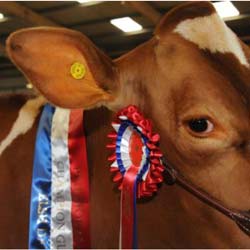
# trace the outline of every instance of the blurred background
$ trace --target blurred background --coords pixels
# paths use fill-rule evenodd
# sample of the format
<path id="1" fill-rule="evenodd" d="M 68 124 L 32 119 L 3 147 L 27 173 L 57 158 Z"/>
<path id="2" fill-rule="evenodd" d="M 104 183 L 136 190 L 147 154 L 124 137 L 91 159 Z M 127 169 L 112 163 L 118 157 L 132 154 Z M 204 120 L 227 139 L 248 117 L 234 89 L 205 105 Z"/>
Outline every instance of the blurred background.
<path id="1" fill-rule="evenodd" d="M 145 2 L 141 1 L 137 2 L 131 1 L 94 1 L 81 0 L 77 1 L 20 1 L 16 2 L 12 1 L 0 1 L 0 94 L 12 92 L 28 92 L 32 90 L 32 85 L 27 82 L 22 75 L 10 61 L 7 56 L 5 50 L 5 41 L 10 33 L 21 28 L 39 26 L 60 26 L 80 31 L 86 35 L 100 48 L 113 58 L 119 57 L 150 38 L 152 35 L 155 27 L 161 17 L 172 8 L 184 2 L 182 1 L 149 1 Z M 219 14 L 225 21 L 228 26 L 246 43 L 250 43 L 250 2 L 244 1 L 231 2 L 229 1 L 224 2 L 212 1 Z"/>

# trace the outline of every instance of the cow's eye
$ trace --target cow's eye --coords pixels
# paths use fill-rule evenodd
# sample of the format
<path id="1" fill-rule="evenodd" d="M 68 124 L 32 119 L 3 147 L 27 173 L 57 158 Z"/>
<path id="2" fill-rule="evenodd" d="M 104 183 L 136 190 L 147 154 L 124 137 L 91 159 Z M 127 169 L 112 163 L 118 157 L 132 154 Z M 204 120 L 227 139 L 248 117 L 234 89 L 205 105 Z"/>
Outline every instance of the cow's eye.
<path id="1" fill-rule="evenodd" d="M 193 119 L 189 120 L 187 124 L 190 130 L 195 133 L 198 134 L 206 134 L 212 131 L 213 131 L 214 127 L 213 123 L 207 119 L 205 118 L 199 118 L 197 119 Z"/>

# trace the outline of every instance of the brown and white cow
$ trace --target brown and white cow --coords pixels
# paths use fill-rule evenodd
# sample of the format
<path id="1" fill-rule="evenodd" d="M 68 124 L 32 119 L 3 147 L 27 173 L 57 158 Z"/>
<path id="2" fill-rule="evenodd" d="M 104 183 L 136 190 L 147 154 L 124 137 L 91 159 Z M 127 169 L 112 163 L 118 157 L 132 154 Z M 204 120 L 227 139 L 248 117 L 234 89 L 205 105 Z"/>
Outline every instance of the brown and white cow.
<path id="1" fill-rule="evenodd" d="M 131 104 L 137 105 L 147 117 L 153 120 L 155 128 L 161 136 L 161 148 L 170 163 L 174 166 L 190 181 L 229 207 L 248 211 L 250 207 L 250 94 L 250 83 L 249 48 L 240 41 L 218 16 L 209 2 L 198 2 L 182 5 L 169 12 L 158 25 L 152 38 L 129 53 L 113 61 L 96 48 L 85 36 L 72 30 L 57 28 L 43 28 L 27 29 L 12 33 L 7 42 L 8 53 L 15 64 L 46 98 L 55 105 L 67 108 L 83 108 L 88 109 L 102 105 L 114 111 Z M 201 202 L 176 186 L 162 185 L 157 195 L 151 201 L 138 201 L 138 218 L 139 248 L 250 248 L 250 239 L 232 221 Z M 43 102 L 42 98 L 29 101 L 17 118 L 17 112 L 25 102 L 26 97 L 1 97 L 1 123 L 0 138 L 3 142 L 0 160 L 0 248 L 23 248 L 27 246 L 28 219 L 33 150 L 37 121 L 31 126 Z M 85 116 L 91 188 L 91 229 L 92 247 L 97 248 L 117 248 L 119 235 L 119 192 L 114 190 L 108 169 L 106 145 L 107 141 L 106 137 L 114 113 L 103 108 L 87 111 Z M 70 65 L 75 61 L 79 61 L 87 66 L 87 76 L 81 80 L 73 79 L 69 73 Z M 8 132 L 10 136 L 6 139 Z"/>

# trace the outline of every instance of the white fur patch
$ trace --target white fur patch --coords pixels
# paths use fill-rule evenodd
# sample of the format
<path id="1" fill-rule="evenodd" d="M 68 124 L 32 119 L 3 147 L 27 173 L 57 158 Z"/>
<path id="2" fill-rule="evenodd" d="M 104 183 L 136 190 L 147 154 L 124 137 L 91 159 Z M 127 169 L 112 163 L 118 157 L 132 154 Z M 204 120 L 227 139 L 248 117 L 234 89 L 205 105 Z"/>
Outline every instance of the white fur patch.
<path id="1" fill-rule="evenodd" d="M 188 19 L 183 21 L 178 24 L 174 31 L 174 32 L 179 34 L 186 39 L 198 45 L 202 49 L 207 49 L 214 53 L 218 52 L 223 53 L 233 53 L 243 66 L 244 65 L 249 68 L 249 64 L 245 56 L 241 46 L 236 35 L 232 32 L 220 18 L 217 13 L 215 13 L 209 16 L 199 17 L 192 19 Z"/>
<path id="2" fill-rule="evenodd" d="M 6 137 L 0 144 L 0 156 L 8 146 L 20 135 L 24 134 L 30 129 L 31 129 L 38 114 L 39 114 L 39 110 L 42 105 L 45 104 L 46 100 L 41 96 L 38 97 L 30 100 L 29 100 L 24 104 L 20 110 L 17 118 L 15 122 L 12 127 L 10 132 Z"/>

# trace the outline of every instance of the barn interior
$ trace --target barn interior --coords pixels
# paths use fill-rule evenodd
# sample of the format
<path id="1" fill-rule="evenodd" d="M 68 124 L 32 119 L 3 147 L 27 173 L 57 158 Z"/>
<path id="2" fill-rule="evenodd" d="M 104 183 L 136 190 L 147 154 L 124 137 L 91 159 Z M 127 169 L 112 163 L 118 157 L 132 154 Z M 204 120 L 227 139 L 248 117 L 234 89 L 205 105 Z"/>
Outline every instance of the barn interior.
<path id="1" fill-rule="evenodd" d="M 32 85 L 28 82 L 11 62 L 8 58 L 5 48 L 5 42 L 10 33 L 22 28 L 41 26 L 58 26 L 73 29 L 81 32 L 89 37 L 96 45 L 113 58 L 117 58 L 150 38 L 153 34 L 154 28 L 162 16 L 174 7 L 184 2 L 179 1 L 99 1 L 78 0 L 80 1 L 0 1 L 0 94 L 26 92 L 32 91 Z M 250 2 L 244 1 L 237 1 L 233 2 L 227 1 L 234 9 L 228 9 L 224 6 L 218 7 L 223 2 L 213 2 L 218 8 L 219 13 L 229 27 L 246 43 L 250 44 L 250 31 L 249 27 L 250 15 Z M 122 30 L 120 29 L 125 25 Z"/>

